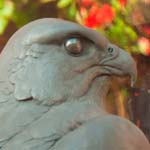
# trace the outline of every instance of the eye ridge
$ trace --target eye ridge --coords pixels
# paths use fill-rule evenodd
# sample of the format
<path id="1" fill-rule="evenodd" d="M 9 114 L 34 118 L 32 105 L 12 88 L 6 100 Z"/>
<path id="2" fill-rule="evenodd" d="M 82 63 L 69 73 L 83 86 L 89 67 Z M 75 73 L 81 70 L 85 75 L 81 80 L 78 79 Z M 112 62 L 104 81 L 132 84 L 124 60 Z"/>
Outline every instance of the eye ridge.
<path id="1" fill-rule="evenodd" d="M 83 51 L 83 46 L 82 41 L 80 37 L 69 37 L 71 38 L 67 38 L 65 41 L 64 46 L 68 53 L 72 55 L 79 56 Z"/>

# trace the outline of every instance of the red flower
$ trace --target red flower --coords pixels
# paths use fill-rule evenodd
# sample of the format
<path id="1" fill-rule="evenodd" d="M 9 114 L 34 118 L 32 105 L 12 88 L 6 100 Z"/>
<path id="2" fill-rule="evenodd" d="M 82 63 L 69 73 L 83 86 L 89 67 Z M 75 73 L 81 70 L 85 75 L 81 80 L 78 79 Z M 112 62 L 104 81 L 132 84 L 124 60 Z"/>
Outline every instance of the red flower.
<path id="1" fill-rule="evenodd" d="M 141 32 L 142 30 L 145 34 L 150 35 L 150 23 L 148 24 L 144 24 L 140 26 Z"/>
<path id="2" fill-rule="evenodd" d="M 92 28 L 96 27 L 97 23 L 96 24 L 96 20 L 94 16 L 88 16 L 85 20 L 85 24 L 84 22 L 85 26 Z"/>
<path id="3" fill-rule="evenodd" d="M 89 27 L 91 27 L 92 28 L 97 26 L 97 22 L 96 18 L 97 12 L 98 14 L 99 6 L 96 4 L 98 3 L 94 3 L 91 8 L 87 17 L 86 19 L 85 17 L 85 21 L 84 21 L 86 26 Z"/>
<path id="4" fill-rule="evenodd" d="M 145 38 L 146 37 L 141 37 L 140 39 L 139 37 L 138 43 L 139 49 L 141 52 L 142 53 L 147 56 L 150 55 L 150 43 L 149 39 Z"/>
<path id="5" fill-rule="evenodd" d="M 101 5 L 103 6 L 101 7 L 100 7 L 95 3 L 91 8 L 89 12 L 89 14 L 87 18 L 85 20 L 85 25 L 89 27 L 92 27 L 101 26 L 105 24 L 108 24 L 112 22 L 114 17 L 114 12 L 112 7 L 108 4 Z"/>
<path id="6" fill-rule="evenodd" d="M 146 56 L 150 56 L 150 46 L 148 49 L 147 47 L 145 54 Z"/>
<path id="7" fill-rule="evenodd" d="M 89 7 L 92 3 L 92 0 L 81 0 L 81 5 L 85 7 Z"/>
<path id="8" fill-rule="evenodd" d="M 127 4 L 127 0 L 119 0 L 119 2 L 121 6 L 125 6 Z"/>
<path id="9" fill-rule="evenodd" d="M 112 22 L 114 17 L 114 12 L 112 7 L 108 4 L 104 4 L 99 10 L 96 16 L 96 20 L 99 26 L 100 25 L 101 26 L 103 24 L 108 24 Z"/>

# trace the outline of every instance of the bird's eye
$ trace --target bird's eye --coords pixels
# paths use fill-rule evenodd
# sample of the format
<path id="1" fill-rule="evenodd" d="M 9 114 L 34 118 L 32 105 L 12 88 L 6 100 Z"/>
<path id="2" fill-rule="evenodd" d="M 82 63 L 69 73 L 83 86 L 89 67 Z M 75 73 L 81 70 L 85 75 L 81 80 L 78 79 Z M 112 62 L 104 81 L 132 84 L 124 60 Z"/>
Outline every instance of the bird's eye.
<path id="1" fill-rule="evenodd" d="M 72 37 L 74 38 L 70 38 L 65 41 L 65 46 L 64 44 L 66 51 L 67 49 L 67 52 L 76 56 L 77 56 L 82 53 L 83 49 L 82 45 L 81 40 L 80 38 Z"/>

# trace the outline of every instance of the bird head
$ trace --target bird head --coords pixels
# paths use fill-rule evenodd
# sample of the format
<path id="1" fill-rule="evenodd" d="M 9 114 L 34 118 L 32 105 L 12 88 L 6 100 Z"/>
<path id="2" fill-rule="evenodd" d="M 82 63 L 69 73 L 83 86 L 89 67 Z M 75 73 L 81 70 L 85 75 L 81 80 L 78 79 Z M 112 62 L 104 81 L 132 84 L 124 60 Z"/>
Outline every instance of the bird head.
<path id="1" fill-rule="evenodd" d="M 0 80 L 10 82 L 13 87 L 14 97 L 18 100 L 25 100 L 34 99 L 46 103 L 52 104 L 61 101 L 73 98 L 82 97 L 89 94 L 92 91 L 96 91 L 102 93 L 101 96 L 106 94 L 108 86 L 107 82 L 112 75 L 120 76 L 129 75 L 131 78 L 131 82 L 134 83 L 136 79 L 137 72 L 136 71 L 136 64 L 129 54 L 115 45 L 109 42 L 109 40 L 99 33 L 95 31 L 72 22 L 61 20 L 59 19 L 47 18 L 34 21 L 26 25 L 14 34 L 5 47 L 0 57 L 0 72 L 1 70 Z"/>

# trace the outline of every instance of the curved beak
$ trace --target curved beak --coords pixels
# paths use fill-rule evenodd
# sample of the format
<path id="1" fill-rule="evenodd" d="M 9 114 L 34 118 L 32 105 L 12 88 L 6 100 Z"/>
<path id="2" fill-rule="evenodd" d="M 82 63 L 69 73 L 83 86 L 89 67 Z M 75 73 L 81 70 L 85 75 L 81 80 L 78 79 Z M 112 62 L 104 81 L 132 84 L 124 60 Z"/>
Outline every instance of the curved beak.
<path id="1" fill-rule="evenodd" d="M 102 65 L 109 73 L 110 74 L 116 75 L 118 76 L 122 76 L 129 75 L 131 79 L 131 86 L 133 86 L 137 78 L 137 69 L 136 64 L 134 60 L 131 56 L 130 54 L 116 46 L 112 44 L 109 44 L 109 47 L 108 49 L 109 51 L 107 54 L 100 63 L 100 65 Z M 113 52 L 111 51 L 112 53 L 108 55 L 109 52 L 110 52 L 109 48 L 113 48 Z"/>

